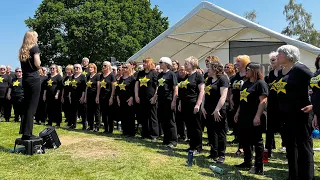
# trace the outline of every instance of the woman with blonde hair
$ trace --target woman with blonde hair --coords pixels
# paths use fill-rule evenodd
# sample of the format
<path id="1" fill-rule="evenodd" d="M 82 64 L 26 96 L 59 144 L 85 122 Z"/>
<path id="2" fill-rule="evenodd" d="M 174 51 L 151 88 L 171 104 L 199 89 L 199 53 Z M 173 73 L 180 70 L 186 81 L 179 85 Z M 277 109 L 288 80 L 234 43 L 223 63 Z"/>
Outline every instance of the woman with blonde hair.
<path id="1" fill-rule="evenodd" d="M 87 110 L 87 119 L 89 127 L 89 129 L 87 130 L 92 130 L 96 132 L 98 132 L 100 127 L 100 114 L 99 97 L 98 88 L 100 85 L 100 77 L 97 73 L 97 67 L 94 63 L 90 63 L 88 66 L 89 74 L 87 77 L 87 81 L 86 86 L 87 84 L 86 90 Z M 94 123 L 95 120 L 95 125 Z"/>
<path id="2" fill-rule="evenodd" d="M 74 69 L 73 65 L 70 65 L 70 64 L 66 66 L 65 71 L 66 75 L 63 80 L 62 83 L 63 89 L 62 87 L 62 92 L 61 101 L 63 105 L 63 109 L 65 116 L 65 122 L 69 122 L 70 118 L 71 119 L 70 115 L 71 107 L 70 108 L 71 102 L 71 97 L 69 95 L 70 90 L 71 86 L 72 74 L 73 76 Z"/>
<path id="3" fill-rule="evenodd" d="M 113 99 L 114 101 L 115 88 L 116 80 L 114 75 L 112 72 L 111 63 L 108 61 L 104 61 L 102 67 L 103 65 L 102 69 L 103 73 L 100 76 L 100 82 L 98 88 L 99 100 L 100 108 L 102 115 L 102 122 L 103 120 L 105 130 L 104 133 L 112 133 L 114 125 L 113 124 L 112 112 Z"/>
<path id="4" fill-rule="evenodd" d="M 40 92 L 40 77 L 38 69 L 39 69 L 41 64 L 40 57 L 40 51 L 37 45 L 38 38 L 38 34 L 34 31 L 30 30 L 31 31 L 26 32 L 22 45 L 19 51 L 19 58 L 21 66 L 23 73 L 23 83 L 25 106 L 24 113 L 24 117 L 22 120 L 20 127 L 20 134 L 22 134 L 22 139 L 24 140 L 37 139 L 38 137 L 32 135 L 33 127 L 33 119 L 37 109 Z"/>
<path id="5" fill-rule="evenodd" d="M 142 126 L 142 138 L 151 138 L 153 142 L 156 142 L 159 135 L 159 126 L 157 116 L 156 100 L 157 96 L 158 74 L 155 69 L 155 64 L 152 58 L 147 58 L 143 60 L 143 66 L 144 70 L 139 72 L 136 80 L 135 87 L 135 99 L 140 108 L 139 116 Z"/>
<path id="6" fill-rule="evenodd" d="M 46 80 L 45 84 L 46 83 L 44 92 L 43 97 L 43 101 L 46 102 L 47 106 L 48 120 L 48 124 L 46 125 L 52 126 L 52 122 L 56 122 L 56 126 L 59 127 L 62 120 L 61 107 L 61 92 L 60 94 L 62 87 L 62 78 L 58 72 L 58 66 L 54 64 L 52 64 L 50 68 L 50 77 Z"/>

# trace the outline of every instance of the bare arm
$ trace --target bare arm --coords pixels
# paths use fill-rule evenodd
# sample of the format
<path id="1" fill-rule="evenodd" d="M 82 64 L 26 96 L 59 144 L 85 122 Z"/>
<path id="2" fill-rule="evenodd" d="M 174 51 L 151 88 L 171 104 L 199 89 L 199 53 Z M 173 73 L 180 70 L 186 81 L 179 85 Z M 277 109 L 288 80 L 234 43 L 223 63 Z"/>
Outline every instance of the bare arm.
<path id="1" fill-rule="evenodd" d="M 267 97 L 266 95 L 262 95 L 259 97 L 260 101 L 257 112 L 255 116 L 255 117 L 260 118 L 264 110 L 265 106 L 267 102 Z"/>
<path id="2" fill-rule="evenodd" d="M 37 68 L 40 69 L 41 67 L 40 55 L 41 54 L 38 53 L 34 54 L 34 63 Z"/>
<path id="3" fill-rule="evenodd" d="M 201 104 L 203 100 L 204 92 L 205 92 L 204 89 L 204 85 L 205 87 L 204 83 L 202 83 L 198 85 L 199 91 L 199 95 L 196 103 L 197 104 L 195 105 L 200 107 Z"/>
<path id="4" fill-rule="evenodd" d="M 228 92 L 228 88 L 226 87 L 220 87 L 220 92 L 221 96 L 215 109 L 215 111 L 218 111 L 218 113 L 224 104 L 225 104 Z"/>

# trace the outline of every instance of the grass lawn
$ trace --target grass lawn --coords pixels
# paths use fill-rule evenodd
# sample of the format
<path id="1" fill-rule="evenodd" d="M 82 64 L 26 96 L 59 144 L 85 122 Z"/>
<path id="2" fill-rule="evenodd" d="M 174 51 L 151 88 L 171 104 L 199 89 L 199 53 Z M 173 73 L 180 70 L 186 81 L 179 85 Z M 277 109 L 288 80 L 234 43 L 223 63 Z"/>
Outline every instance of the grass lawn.
<path id="1" fill-rule="evenodd" d="M 242 171 L 233 167 L 233 165 L 241 163 L 244 157 L 236 157 L 234 153 L 238 147 L 229 145 L 228 144 L 225 165 L 217 165 L 227 172 L 223 175 L 216 175 L 207 167 L 214 163 L 207 160 L 206 157 L 209 153 L 209 147 L 205 146 L 203 153 L 196 157 L 196 163 L 192 168 L 186 167 L 187 152 L 183 151 L 188 147 L 187 144 L 179 144 L 175 150 L 169 150 L 161 145 L 161 142 L 153 143 L 148 140 L 143 140 L 138 137 L 132 138 L 128 138 L 122 137 L 118 131 L 111 135 L 102 135 L 102 133 L 95 133 L 78 130 L 73 131 L 62 128 L 56 130 L 62 143 L 61 147 L 55 150 L 47 150 L 45 154 L 29 156 L 9 153 L 9 149 L 13 148 L 15 139 L 18 137 L 19 123 L 8 122 L 0 122 L 0 179 L 83 179 L 116 179 L 114 180 L 123 179 L 137 180 L 144 179 L 180 179 L 184 180 L 217 179 L 233 180 L 250 179 L 277 179 L 281 180 L 287 178 L 287 164 L 284 153 L 278 150 L 275 151 L 274 156 L 265 167 L 265 176 L 249 175 L 246 171 Z M 317 179 L 320 178 L 319 165 L 320 167 L 320 152 L 315 152 L 316 172 Z M 35 125 L 33 134 L 37 134 L 46 127 L 39 125 Z M 320 147 L 320 140 L 314 140 L 314 147 Z M 277 148 L 280 149 L 280 138 L 277 134 Z M 228 136 L 228 141 L 232 140 L 233 136 Z M 204 145 L 208 142 L 204 137 Z M 77 128 L 81 128 L 80 124 Z"/>

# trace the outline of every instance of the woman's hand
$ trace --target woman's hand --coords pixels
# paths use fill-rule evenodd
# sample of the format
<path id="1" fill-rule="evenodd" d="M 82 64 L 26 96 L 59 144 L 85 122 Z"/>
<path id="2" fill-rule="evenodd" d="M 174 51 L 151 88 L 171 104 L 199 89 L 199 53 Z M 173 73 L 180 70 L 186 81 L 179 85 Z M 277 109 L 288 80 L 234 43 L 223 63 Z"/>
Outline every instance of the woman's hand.
<path id="1" fill-rule="evenodd" d="M 220 112 L 215 110 L 211 115 L 214 115 L 214 120 L 218 122 L 222 121 L 221 120 L 221 116 L 222 117 L 220 114 Z"/>
<path id="2" fill-rule="evenodd" d="M 310 113 L 312 111 L 313 107 L 312 105 L 309 105 L 301 109 L 304 113 Z"/>
<path id="3" fill-rule="evenodd" d="M 131 97 L 126 101 L 128 104 L 128 106 L 132 106 L 133 104 L 133 98 Z"/>
<path id="4" fill-rule="evenodd" d="M 319 127 L 317 117 L 318 116 L 314 116 L 312 123 L 312 126 L 314 129 L 318 129 Z"/>
<path id="5" fill-rule="evenodd" d="M 195 114 L 199 112 L 200 106 L 199 105 L 195 105 L 193 113 Z"/>
<path id="6" fill-rule="evenodd" d="M 95 101 L 97 105 L 98 103 L 99 105 L 99 97 L 96 97 Z"/>
<path id="7" fill-rule="evenodd" d="M 135 100 L 137 104 L 140 104 L 140 100 L 139 96 L 135 96 Z"/>
<path id="8" fill-rule="evenodd" d="M 110 107 L 113 103 L 113 97 L 110 97 L 109 101 L 109 105 Z"/>
<path id="9" fill-rule="evenodd" d="M 204 117 L 205 120 L 206 118 L 207 113 L 205 109 L 206 108 L 201 108 L 202 113 Z"/>
<path id="10" fill-rule="evenodd" d="M 238 118 L 239 114 L 237 112 L 234 117 L 234 122 L 237 123 L 238 122 Z"/>
<path id="11" fill-rule="evenodd" d="M 262 124 L 261 123 L 260 117 L 255 116 L 254 121 L 253 119 L 253 124 L 254 126 L 258 126 Z"/>

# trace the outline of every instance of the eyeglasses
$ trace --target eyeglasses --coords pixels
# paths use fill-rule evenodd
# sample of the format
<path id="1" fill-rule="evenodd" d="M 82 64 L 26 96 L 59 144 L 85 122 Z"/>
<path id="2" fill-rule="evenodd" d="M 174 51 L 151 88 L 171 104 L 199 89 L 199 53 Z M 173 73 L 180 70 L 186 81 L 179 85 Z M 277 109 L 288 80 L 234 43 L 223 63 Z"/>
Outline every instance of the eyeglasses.
<path id="1" fill-rule="evenodd" d="M 4 68 L 0 68 L 0 70 L 7 70 Z"/>
<path id="2" fill-rule="evenodd" d="M 228 69 L 230 68 L 227 66 L 223 68 Z"/>
<path id="3" fill-rule="evenodd" d="M 74 67 L 74 69 L 80 69 L 80 67 Z"/>
<path id="4" fill-rule="evenodd" d="M 23 72 L 21 71 L 14 71 L 17 72 Z"/>
<path id="5" fill-rule="evenodd" d="M 107 67 L 107 65 L 103 65 L 103 67 Z"/>
<path id="6" fill-rule="evenodd" d="M 161 62 L 163 61 L 159 62 L 161 64 L 164 62 Z"/>
<path id="7" fill-rule="evenodd" d="M 53 68 L 49 68 L 52 70 L 53 69 L 56 69 L 52 67 Z"/>
<path id="8" fill-rule="evenodd" d="M 252 69 L 250 69 L 250 68 L 246 68 L 246 72 Z"/>
<path id="9" fill-rule="evenodd" d="M 276 59 L 270 59 L 270 61 L 273 61 L 271 62 L 278 60 Z"/>

